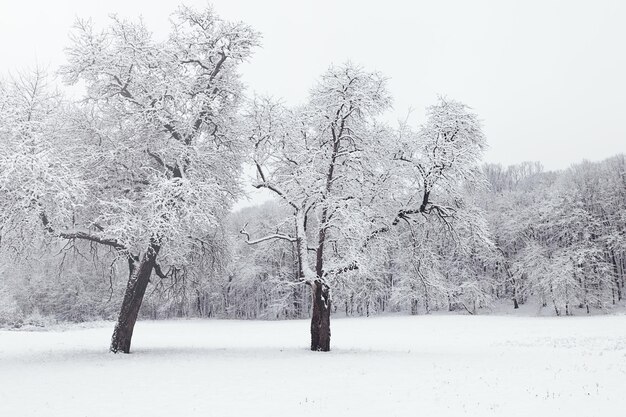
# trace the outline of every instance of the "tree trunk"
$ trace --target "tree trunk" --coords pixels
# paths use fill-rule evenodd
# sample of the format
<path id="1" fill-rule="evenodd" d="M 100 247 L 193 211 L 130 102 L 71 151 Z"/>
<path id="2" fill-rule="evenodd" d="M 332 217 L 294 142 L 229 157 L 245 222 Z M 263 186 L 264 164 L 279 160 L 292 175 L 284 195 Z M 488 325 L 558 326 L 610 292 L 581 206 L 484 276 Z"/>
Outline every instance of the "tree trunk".
<path id="1" fill-rule="evenodd" d="M 129 353 L 133 331 L 142 301 L 154 267 L 156 258 L 159 248 L 155 246 L 151 246 L 134 268 L 131 268 L 131 272 L 125 293 L 118 320 L 113 333 L 110 350 L 115 353 L 120 352 Z"/>
<path id="2" fill-rule="evenodd" d="M 316 351 L 330 351 L 330 316 L 331 308 L 330 291 L 329 287 L 316 279 L 312 286 L 313 298 L 313 311 L 311 319 L 311 350 Z"/>
<path id="3" fill-rule="evenodd" d="M 622 294 L 620 284 L 619 275 L 620 277 L 618 265 L 615 255 L 615 251 L 611 251 L 611 259 L 614 271 L 615 276 L 614 277 L 614 281 L 616 285 L 616 288 L 618 296 L 618 301 L 621 301 L 622 297 Z"/>

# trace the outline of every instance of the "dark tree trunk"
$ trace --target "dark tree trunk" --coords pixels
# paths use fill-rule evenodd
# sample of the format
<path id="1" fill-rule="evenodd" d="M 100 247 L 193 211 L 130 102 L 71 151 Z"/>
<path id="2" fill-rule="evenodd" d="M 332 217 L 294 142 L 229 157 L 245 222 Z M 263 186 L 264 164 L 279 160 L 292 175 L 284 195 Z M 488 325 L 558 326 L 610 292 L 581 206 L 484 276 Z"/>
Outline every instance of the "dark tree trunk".
<path id="1" fill-rule="evenodd" d="M 313 294 L 312 298 L 313 308 L 311 322 L 311 350 L 316 351 L 330 351 L 330 317 L 331 311 L 330 288 L 323 280 L 325 273 L 323 265 L 324 263 L 324 249 L 329 217 L 328 207 L 325 206 L 322 211 L 322 215 L 320 221 L 320 227 L 318 233 L 318 247 L 316 251 L 316 266 L 315 270 L 318 278 L 311 284 Z M 330 163 L 326 176 L 326 180 L 325 193 L 323 197 L 325 199 L 332 194 L 331 190 L 334 177 L 335 166 L 340 149 L 344 127 L 345 119 L 342 120 L 339 127 L 334 122 L 331 129 L 333 141 L 333 145 Z M 306 212 L 305 214 L 304 229 L 306 231 Z"/>
<path id="2" fill-rule="evenodd" d="M 330 320 L 331 304 L 329 287 L 320 281 L 315 281 L 312 286 L 313 298 L 313 310 L 311 320 L 311 350 L 316 351 L 330 351 Z"/>
<path id="3" fill-rule="evenodd" d="M 131 272 L 125 293 L 118 320 L 113 333 L 110 350 L 115 353 L 120 352 L 129 353 L 133 331 L 142 302 L 150 277 L 155 265 L 156 258 L 159 248 L 155 246 L 151 246 L 149 250 L 143 256 L 137 265 L 131 268 Z"/>
<path id="4" fill-rule="evenodd" d="M 514 305 L 514 309 L 518 309 L 519 307 L 518 301 L 516 297 L 514 297 L 513 300 Z"/>
<path id="5" fill-rule="evenodd" d="M 617 293 L 618 297 L 618 301 L 621 301 L 622 297 L 622 292 L 621 290 L 619 277 L 620 277 L 618 265 L 615 255 L 614 251 L 611 251 L 611 259 L 614 271 L 615 276 L 614 279 L 616 286 Z"/>

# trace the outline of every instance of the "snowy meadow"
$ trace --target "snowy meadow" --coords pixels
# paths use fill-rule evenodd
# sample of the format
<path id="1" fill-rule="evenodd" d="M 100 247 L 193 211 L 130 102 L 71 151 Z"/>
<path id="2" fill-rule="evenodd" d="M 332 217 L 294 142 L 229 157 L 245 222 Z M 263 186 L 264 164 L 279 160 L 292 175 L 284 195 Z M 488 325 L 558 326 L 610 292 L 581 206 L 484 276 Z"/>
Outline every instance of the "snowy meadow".
<path id="1" fill-rule="evenodd" d="M 130 355 L 111 355 L 106 348 L 112 323 L 37 332 L 0 331 L 0 414 L 7 416 L 124 416 L 129 415 L 178 416 L 311 416 L 319 414 L 373 416 L 439 415 L 444 416 L 552 416 L 556 415 L 595 416 L 613 415 L 626 406 L 623 383 L 626 372 L 626 315 L 572 318 L 435 315 L 431 316 L 392 316 L 372 318 L 343 318 L 334 320 L 334 350 L 323 354 L 309 351 L 306 341 L 306 323 L 300 320 L 282 321 L 196 320 L 144 321 L 137 323 L 135 347 Z"/>

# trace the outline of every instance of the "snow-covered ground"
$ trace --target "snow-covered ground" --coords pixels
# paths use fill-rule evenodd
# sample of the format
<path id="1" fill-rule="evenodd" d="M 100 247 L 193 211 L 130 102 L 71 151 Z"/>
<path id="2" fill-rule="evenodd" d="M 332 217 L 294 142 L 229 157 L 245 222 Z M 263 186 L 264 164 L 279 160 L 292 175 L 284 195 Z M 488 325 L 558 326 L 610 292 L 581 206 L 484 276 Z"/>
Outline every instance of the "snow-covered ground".
<path id="1" fill-rule="evenodd" d="M 135 331 L 132 355 L 113 355 L 107 351 L 112 325 L 41 332 L 0 331 L 0 416 L 216 416 L 418 416 L 614 416 L 626 414 L 626 316 L 565 317 L 557 318 L 472 316 L 395 316 L 374 318 L 345 318 L 333 320 L 333 351 L 327 354 L 307 351 L 307 321 L 282 321 L 278 322 L 209 320 L 138 322 Z"/>

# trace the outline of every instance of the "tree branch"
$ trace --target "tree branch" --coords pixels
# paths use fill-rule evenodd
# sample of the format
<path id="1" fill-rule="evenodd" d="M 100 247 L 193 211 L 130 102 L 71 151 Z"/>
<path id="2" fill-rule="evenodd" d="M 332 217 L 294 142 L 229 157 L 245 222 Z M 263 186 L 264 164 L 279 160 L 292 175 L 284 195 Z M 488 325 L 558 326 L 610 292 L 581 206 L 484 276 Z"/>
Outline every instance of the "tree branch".
<path id="1" fill-rule="evenodd" d="M 267 181 L 265 176 L 259 163 L 255 161 L 256 168 L 262 181 L 261 183 L 255 184 L 253 186 L 258 189 L 263 188 L 270 190 L 279 196 L 283 199 L 296 210 L 300 210 L 298 206 L 287 198 L 284 192 L 275 186 L 271 184 Z"/>
<path id="2" fill-rule="evenodd" d="M 167 274 L 163 273 L 163 272 L 159 264 L 155 262 L 154 267 L 154 271 L 157 276 L 162 279 L 166 279 L 168 278 Z"/>
<path id="3" fill-rule="evenodd" d="M 44 212 L 40 212 L 40 218 L 45 230 L 52 235 L 69 240 L 74 239 L 81 239 L 109 246 L 121 251 L 127 251 L 126 247 L 115 239 L 103 238 L 84 231 L 55 231 Z"/>
<path id="4" fill-rule="evenodd" d="M 336 268 L 332 270 L 328 271 L 325 271 L 323 275 L 325 277 L 331 275 L 337 275 L 349 272 L 350 271 L 357 270 L 359 269 L 358 265 L 356 261 L 354 261 L 349 264 L 343 267 Z"/>
<path id="5" fill-rule="evenodd" d="M 250 240 L 250 236 L 246 229 L 247 224 L 240 230 L 240 234 L 246 235 L 246 243 L 252 245 L 260 243 L 265 241 L 279 239 L 286 240 L 290 242 L 296 242 L 296 238 L 286 234 L 280 233 L 276 233 L 269 235 L 263 237 L 255 240 Z"/>

